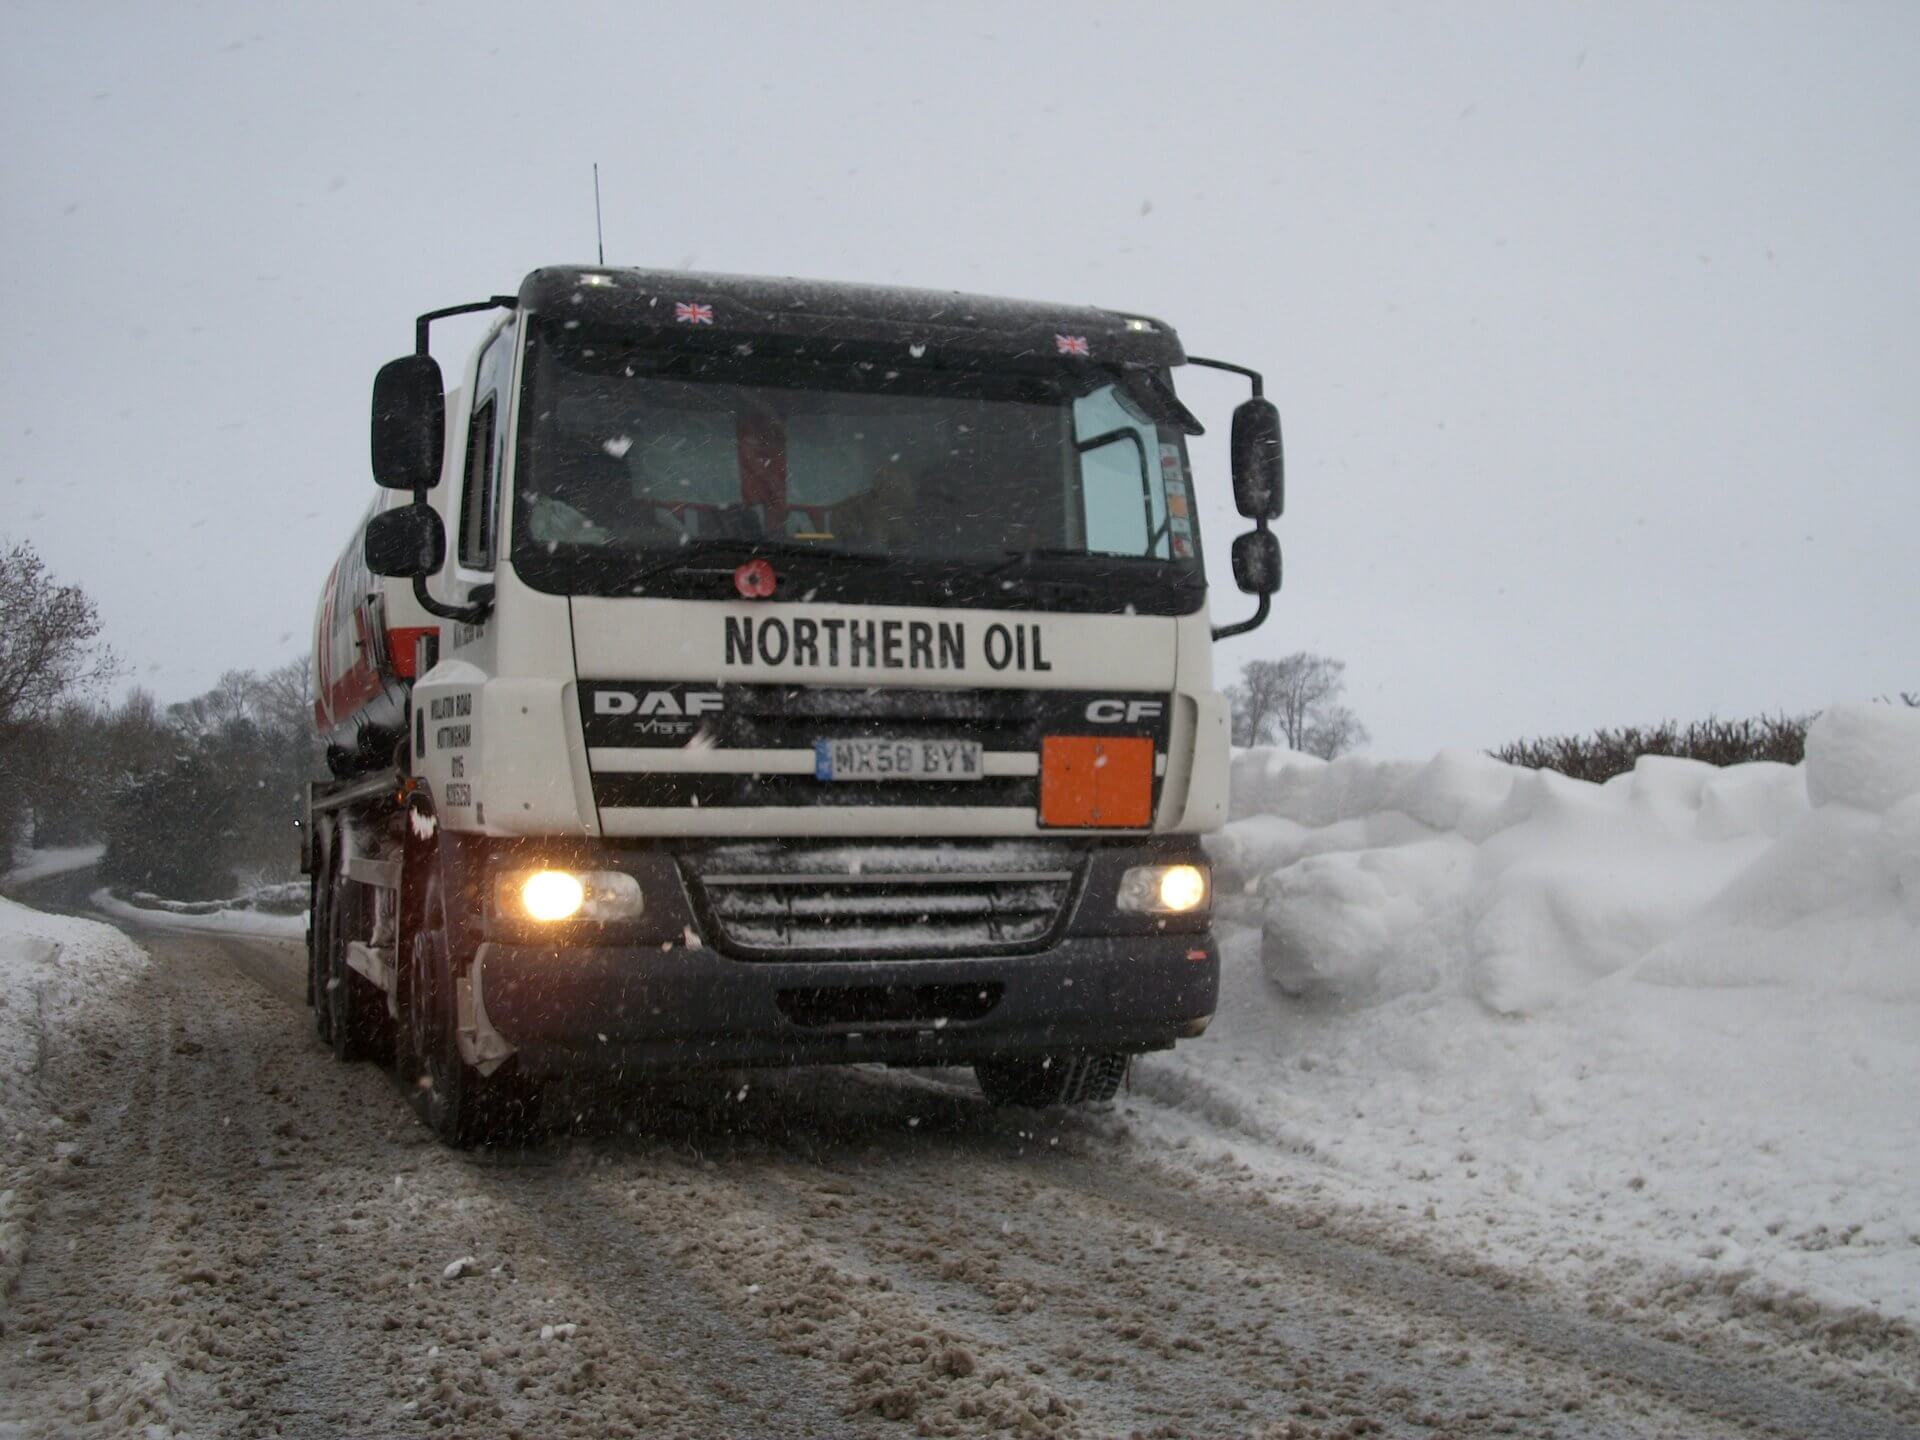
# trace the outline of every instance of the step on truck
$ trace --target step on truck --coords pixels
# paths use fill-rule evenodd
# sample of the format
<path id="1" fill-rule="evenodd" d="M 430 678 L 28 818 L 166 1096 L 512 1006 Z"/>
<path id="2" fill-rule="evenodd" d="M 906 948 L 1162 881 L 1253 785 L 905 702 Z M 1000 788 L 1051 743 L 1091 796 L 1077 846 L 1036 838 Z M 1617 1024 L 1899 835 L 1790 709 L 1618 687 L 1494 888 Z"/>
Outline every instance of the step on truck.
<path id="1" fill-rule="evenodd" d="M 373 503 L 326 581 L 317 617 L 313 709 L 331 773 L 311 787 L 302 851 L 312 888 L 308 988 L 321 1036 L 341 1058 L 390 1057 L 414 1086 L 426 1122 L 457 1146 L 534 1130 L 549 1081 L 821 1062 L 971 1067 L 990 1102 L 1037 1106 L 1111 1099 L 1133 1055 L 1201 1035 L 1215 1011 L 1219 972 L 1202 836 L 1227 810 L 1229 713 L 1212 680 L 1212 641 L 1263 622 L 1280 579 L 1281 425 L 1255 371 L 1186 355 L 1170 327 L 1143 315 L 923 291 L 598 266 L 534 271 L 516 292 L 419 316 L 413 353 L 382 367 L 372 393 Z M 1237 509 L 1254 523 L 1232 543 L 1232 575 L 1255 602 L 1250 619 L 1212 626 L 1188 439 L 1202 430 L 1173 383 L 1187 363 L 1238 372 L 1254 392 L 1232 415 L 1231 478 Z M 435 320 L 499 310 L 453 390 L 429 350 Z"/>

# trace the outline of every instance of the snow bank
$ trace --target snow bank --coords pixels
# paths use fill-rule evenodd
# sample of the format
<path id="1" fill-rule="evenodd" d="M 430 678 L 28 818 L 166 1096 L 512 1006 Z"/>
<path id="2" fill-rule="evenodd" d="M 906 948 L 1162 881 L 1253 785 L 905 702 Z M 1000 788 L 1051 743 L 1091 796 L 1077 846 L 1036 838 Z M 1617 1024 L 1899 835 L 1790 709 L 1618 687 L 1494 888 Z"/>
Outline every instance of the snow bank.
<path id="1" fill-rule="evenodd" d="M 1881 705 L 1834 706 L 1814 724 L 1803 767 L 1754 764 L 1726 768 L 1645 756 L 1632 773 L 1598 786 L 1458 752 L 1411 764 L 1352 757 L 1328 763 L 1284 751 L 1250 750 L 1235 758 L 1235 818 L 1214 847 L 1222 887 L 1260 898 L 1267 972 L 1285 992 L 1366 1001 L 1410 989 L 1456 989 L 1503 1015 L 1532 1014 L 1580 998 L 1594 982 L 1632 968 L 1641 981 L 1686 985 L 1771 984 L 1920 1001 L 1920 712 Z"/>
<path id="2" fill-rule="evenodd" d="M 1648 756 L 1632 773 L 1597 786 L 1460 752 L 1411 763 L 1351 757 L 1329 763 L 1279 750 L 1236 755 L 1233 820 L 1213 843 L 1225 954 L 1221 1014 L 1208 1038 L 1147 1066 L 1146 1092 L 1330 1165 L 1326 1183 L 1386 1206 L 1416 1205 L 1506 1242 L 1528 1264 L 1599 1238 L 1599 1251 L 1711 1270 L 1719 1284 L 1920 1315 L 1920 711 L 1877 705 L 1833 707 L 1811 728 L 1805 764 L 1727 767 Z"/>
<path id="3" fill-rule="evenodd" d="M 298 913 L 282 913 L 260 908 L 249 898 L 232 901 L 204 902 L 170 901 L 141 892 L 130 901 L 120 897 L 105 887 L 91 893 L 89 902 L 101 912 L 148 928 L 221 932 L 303 941 L 308 920 L 303 906 Z"/>
<path id="4" fill-rule="evenodd" d="M 49 1168 L 64 1164 L 72 1148 L 63 1138 L 67 1120 L 47 1107 L 42 1078 L 58 1063 L 79 1015 L 107 989 L 124 983 L 146 965 L 146 954 L 111 926 L 80 919 L 47 915 L 0 898 L 0 1303 L 12 1289 L 31 1221 L 34 1194 Z"/>
<path id="5" fill-rule="evenodd" d="M 0 879 L 15 885 L 88 867 L 98 863 L 104 852 L 104 845 L 91 845 L 42 849 L 23 848 L 16 852 L 13 866 L 0 875 Z"/>

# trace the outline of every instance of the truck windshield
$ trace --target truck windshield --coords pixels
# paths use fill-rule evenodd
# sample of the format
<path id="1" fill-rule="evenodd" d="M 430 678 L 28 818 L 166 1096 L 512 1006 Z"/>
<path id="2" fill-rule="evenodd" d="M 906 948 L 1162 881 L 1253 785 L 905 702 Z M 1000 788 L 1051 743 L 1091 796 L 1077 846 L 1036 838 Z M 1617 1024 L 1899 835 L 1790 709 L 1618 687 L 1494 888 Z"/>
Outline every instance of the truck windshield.
<path id="1" fill-rule="evenodd" d="M 1114 376 L 1083 372 L 1054 375 L 957 371 L 740 353 L 697 355 L 557 336 L 549 328 L 529 358 L 515 485 L 514 556 L 522 569 L 572 571 L 567 589 L 603 589 L 591 577 L 665 577 L 675 552 L 710 557 L 731 541 L 776 549 L 788 560 L 843 551 L 941 567 L 1004 568 L 1012 559 L 1060 572 L 1121 567 L 1198 576 L 1199 554 L 1181 434 L 1158 423 Z"/>

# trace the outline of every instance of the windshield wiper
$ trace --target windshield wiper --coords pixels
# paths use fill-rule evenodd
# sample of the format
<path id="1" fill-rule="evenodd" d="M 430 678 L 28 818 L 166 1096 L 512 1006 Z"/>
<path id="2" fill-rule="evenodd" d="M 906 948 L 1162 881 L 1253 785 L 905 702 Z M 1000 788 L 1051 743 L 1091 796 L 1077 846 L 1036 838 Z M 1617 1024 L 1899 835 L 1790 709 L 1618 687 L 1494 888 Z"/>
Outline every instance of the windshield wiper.
<path id="1" fill-rule="evenodd" d="M 878 552 L 834 549 L 815 544 L 778 538 L 709 537 L 685 543 L 672 555 L 644 566 L 626 578 L 629 585 L 638 585 L 652 578 L 688 567 L 693 562 L 716 555 L 743 554 L 745 560 L 768 557 L 827 559 L 862 566 L 887 563 L 892 557 Z"/>

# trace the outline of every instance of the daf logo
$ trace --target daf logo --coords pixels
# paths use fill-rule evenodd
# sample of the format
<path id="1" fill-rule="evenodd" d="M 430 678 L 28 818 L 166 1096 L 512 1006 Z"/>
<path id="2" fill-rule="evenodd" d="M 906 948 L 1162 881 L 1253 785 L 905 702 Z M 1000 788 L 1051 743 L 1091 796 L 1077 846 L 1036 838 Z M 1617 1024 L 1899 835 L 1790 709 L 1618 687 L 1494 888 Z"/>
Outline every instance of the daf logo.
<path id="1" fill-rule="evenodd" d="M 1115 698 L 1092 701 L 1086 708 L 1085 717 L 1089 722 L 1099 724 L 1136 724 L 1158 718 L 1164 711 L 1164 702 L 1156 700 L 1124 700 Z"/>
<path id="2" fill-rule="evenodd" d="M 683 696 L 667 690 L 654 690 L 637 693 L 633 692 L 601 690 L 594 694 L 594 714 L 605 716 L 650 716 L 695 717 L 722 711 L 723 697 L 720 691 L 687 691 Z"/>

